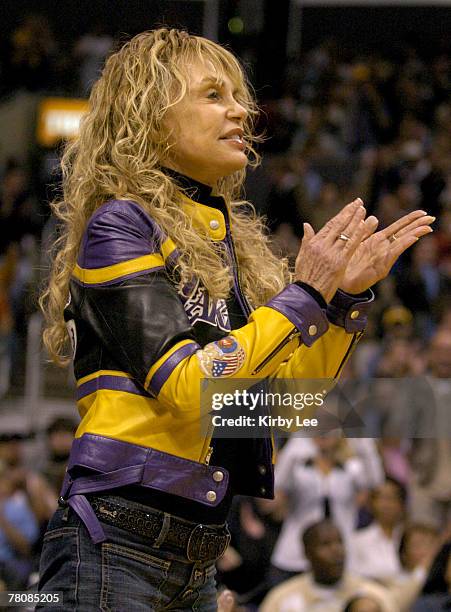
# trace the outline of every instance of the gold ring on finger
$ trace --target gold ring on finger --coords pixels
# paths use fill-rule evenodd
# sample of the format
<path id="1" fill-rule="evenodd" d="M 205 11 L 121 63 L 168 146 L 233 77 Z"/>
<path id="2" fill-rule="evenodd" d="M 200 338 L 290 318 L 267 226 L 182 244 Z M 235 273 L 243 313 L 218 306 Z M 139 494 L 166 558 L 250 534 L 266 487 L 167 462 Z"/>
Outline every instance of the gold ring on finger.
<path id="1" fill-rule="evenodd" d="M 392 243 L 397 240 L 398 236 L 397 238 L 396 234 L 392 234 L 388 239 L 390 243 Z"/>
<path id="2" fill-rule="evenodd" d="M 346 235 L 347 234 L 341 233 L 338 238 L 341 240 L 342 240 L 346 242 L 350 240 L 350 238 Z"/>

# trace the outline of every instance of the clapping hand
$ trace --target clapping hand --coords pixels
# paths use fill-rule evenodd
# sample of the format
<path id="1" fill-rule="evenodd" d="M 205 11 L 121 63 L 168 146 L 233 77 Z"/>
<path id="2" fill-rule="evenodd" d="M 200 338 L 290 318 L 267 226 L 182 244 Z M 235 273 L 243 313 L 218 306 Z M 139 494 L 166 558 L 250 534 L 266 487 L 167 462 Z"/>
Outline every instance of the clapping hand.
<path id="1" fill-rule="evenodd" d="M 351 294 L 359 294 L 387 276 L 399 256 L 422 237 L 432 232 L 430 226 L 436 219 L 420 209 L 404 216 L 383 230 L 374 233 L 377 222 L 376 217 L 368 217 L 365 222 L 367 232 L 362 241 L 354 252 L 347 266 L 340 288 Z"/>
<path id="2" fill-rule="evenodd" d="M 304 235 L 295 265 L 295 280 L 303 282 L 313 287 L 321 293 L 327 303 L 331 300 L 337 289 L 341 287 L 349 264 L 352 257 L 364 238 L 368 237 L 370 233 L 376 229 L 377 221 L 374 217 L 370 218 L 365 222 L 366 211 L 361 200 L 357 199 L 347 205 L 335 216 L 327 222 L 321 230 L 316 233 L 308 223 L 304 223 Z"/>

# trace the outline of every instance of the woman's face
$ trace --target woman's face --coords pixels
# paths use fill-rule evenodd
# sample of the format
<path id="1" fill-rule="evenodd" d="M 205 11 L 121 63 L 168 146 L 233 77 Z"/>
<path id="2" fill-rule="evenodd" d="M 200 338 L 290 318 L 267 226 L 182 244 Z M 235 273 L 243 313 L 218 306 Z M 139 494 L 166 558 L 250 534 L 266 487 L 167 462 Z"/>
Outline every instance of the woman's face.
<path id="1" fill-rule="evenodd" d="M 243 139 L 243 125 L 247 112 L 237 101 L 235 88 L 231 80 L 226 76 L 219 84 L 212 65 L 208 62 L 190 65 L 188 78 L 189 88 L 183 100 L 168 111 L 166 122 L 172 133 L 169 141 L 172 146 L 169 160 L 166 165 L 196 180 L 212 186 L 221 178 L 244 168 L 248 162 L 245 152 L 246 144 Z"/>

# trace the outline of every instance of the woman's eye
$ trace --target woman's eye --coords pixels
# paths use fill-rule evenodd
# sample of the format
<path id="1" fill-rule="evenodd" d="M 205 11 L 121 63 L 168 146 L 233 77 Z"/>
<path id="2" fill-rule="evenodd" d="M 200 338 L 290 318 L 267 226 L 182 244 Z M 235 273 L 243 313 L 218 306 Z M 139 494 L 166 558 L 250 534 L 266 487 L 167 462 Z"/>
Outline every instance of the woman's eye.
<path id="1" fill-rule="evenodd" d="M 208 98 L 211 99 L 219 99 L 220 97 L 220 95 L 218 91 L 216 90 L 211 90 L 207 95 Z"/>

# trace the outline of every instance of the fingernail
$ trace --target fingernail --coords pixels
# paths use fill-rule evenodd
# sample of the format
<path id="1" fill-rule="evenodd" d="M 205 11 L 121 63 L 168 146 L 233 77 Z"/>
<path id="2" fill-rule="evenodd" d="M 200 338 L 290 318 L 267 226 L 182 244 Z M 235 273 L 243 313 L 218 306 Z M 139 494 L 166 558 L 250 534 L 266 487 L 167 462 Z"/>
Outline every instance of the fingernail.
<path id="1" fill-rule="evenodd" d="M 436 219 L 436 218 L 437 217 L 433 216 L 431 218 L 433 223 Z"/>
<path id="2" fill-rule="evenodd" d="M 428 213 L 422 210 L 421 209 L 421 213 L 424 215 L 427 215 Z"/>
<path id="3" fill-rule="evenodd" d="M 362 199 L 361 198 L 357 198 L 356 201 L 357 202 L 362 206 L 364 205 L 362 204 L 364 204 Z"/>

